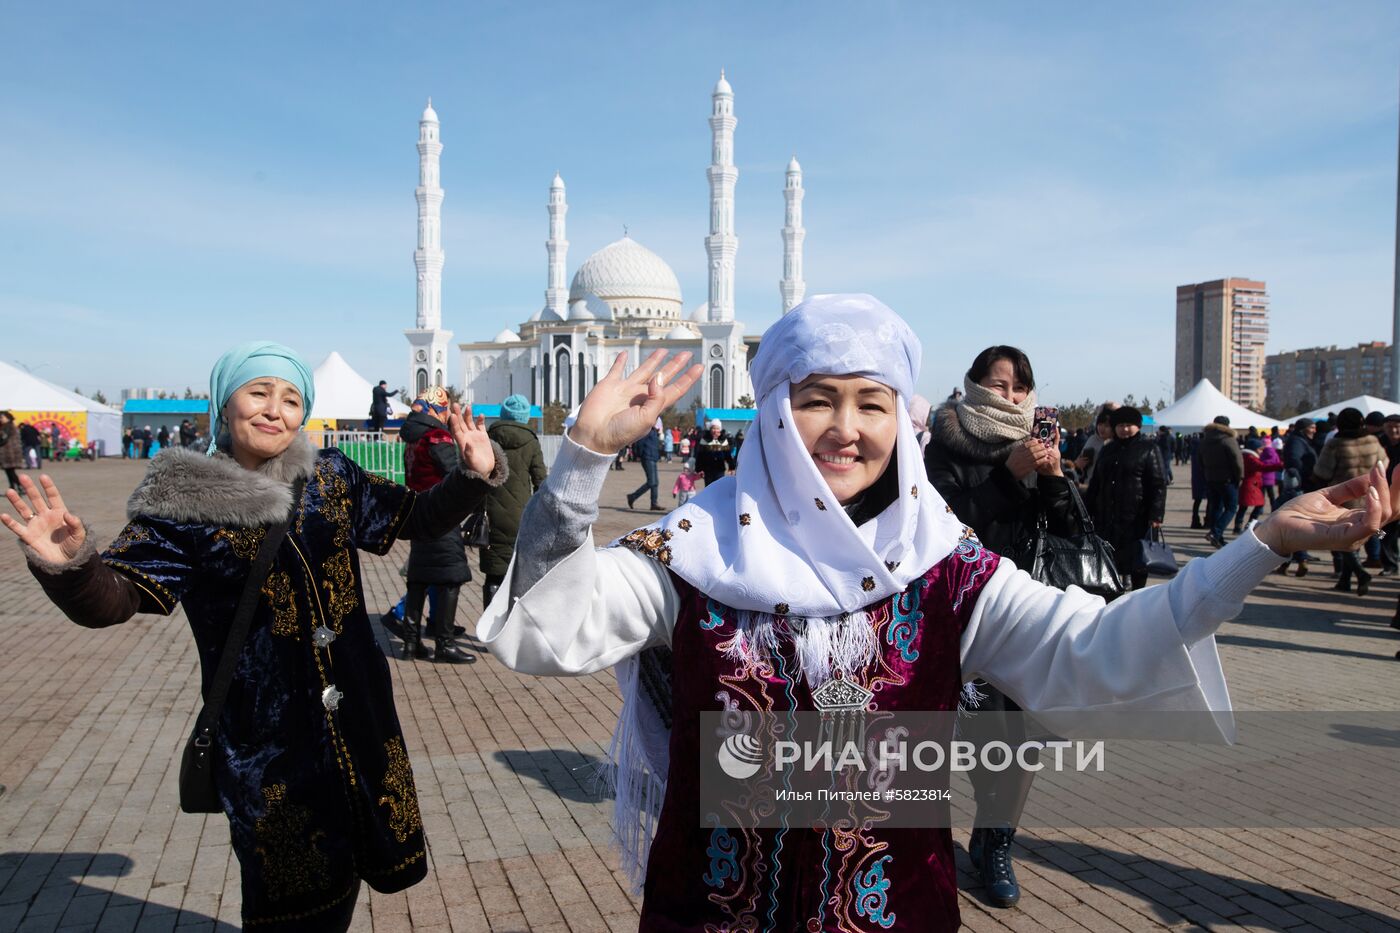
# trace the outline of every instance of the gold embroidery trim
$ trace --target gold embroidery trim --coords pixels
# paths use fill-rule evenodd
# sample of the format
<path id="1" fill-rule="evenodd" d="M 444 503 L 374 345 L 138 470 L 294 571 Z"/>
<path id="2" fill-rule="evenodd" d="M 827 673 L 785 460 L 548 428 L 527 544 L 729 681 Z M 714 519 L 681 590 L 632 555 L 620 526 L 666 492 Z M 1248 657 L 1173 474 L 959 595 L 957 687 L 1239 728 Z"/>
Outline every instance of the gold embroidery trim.
<path id="1" fill-rule="evenodd" d="M 271 900 L 278 900 L 311 893 L 324 888 L 329 879 L 328 858 L 317 846 L 325 836 L 325 831 L 313 828 L 310 808 L 286 802 L 287 786 L 284 782 L 262 788 L 266 806 L 265 814 L 257 819 L 254 828 L 257 841 L 254 851 L 262 858 L 261 874 Z"/>
<path id="2" fill-rule="evenodd" d="M 350 554 L 348 550 L 342 549 L 333 554 L 323 562 L 322 569 L 324 576 L 320 584 L 327 594 L 326 607 L 326 624 L 338 635 L 343 633 L 343 620 L 358 604 Z"/>
<path id="3" fill-rule="evenodd" d="M 387 769 L 382 783 L 386 793 L 378 799 L 379 806 L 389 806 L 389 826 L 398 842 L 403 843 L 414 833 L 422 829 L 422 822 L 411 767 L 400 735 L 385 743 Z"/>
<path id="4" fill-rule="evenodd" d="M 215 540 L 223 540 L 228 542 L 234 554 L 241 559 L 250 561 L 254 559 L 266 533 L 266 529 L 260 526 L 247 528 L 221 528 L 214 534 Z"/>
<path id="5" fill-rule="evenodd" d="M 296 638 L 298 634 L 298 612 L 289 574 L 284 571 L 274 570 L 269 573 L 260 592 L 267 598 L 273 613 L 273 621 L 271 629 L 274 635 L 286 636 Z"/>

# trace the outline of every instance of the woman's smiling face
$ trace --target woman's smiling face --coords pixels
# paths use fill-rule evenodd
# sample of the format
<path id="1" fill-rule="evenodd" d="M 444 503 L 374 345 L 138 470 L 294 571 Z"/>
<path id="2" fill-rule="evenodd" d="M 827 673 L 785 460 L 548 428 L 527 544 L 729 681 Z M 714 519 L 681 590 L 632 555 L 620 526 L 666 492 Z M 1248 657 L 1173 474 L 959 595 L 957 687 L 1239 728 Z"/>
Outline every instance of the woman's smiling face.
<path id="1" fill-rule="evenodd" d="M 806 449 L 839 502 L 848 504 L 882 476 L 894 452 L 898 429 L 898 407 L 894 391 L 884 384 L 856 375 L 836 376 L 815 374 L 793 385 L 790 395 L 794 421 Z"/>
<path id="2" fill-rule="evenodd" d="M 231 437 L 233 458 L 246 467 L 255 468 L 257 464 L 280 454 L 287 448 L 300 430 L 303 420 L 303 401 L 300 391 L 289 382 L 275 377 L 260 377 L 245 384 L 233 393 L 223 409 L 223 419 Z"/>

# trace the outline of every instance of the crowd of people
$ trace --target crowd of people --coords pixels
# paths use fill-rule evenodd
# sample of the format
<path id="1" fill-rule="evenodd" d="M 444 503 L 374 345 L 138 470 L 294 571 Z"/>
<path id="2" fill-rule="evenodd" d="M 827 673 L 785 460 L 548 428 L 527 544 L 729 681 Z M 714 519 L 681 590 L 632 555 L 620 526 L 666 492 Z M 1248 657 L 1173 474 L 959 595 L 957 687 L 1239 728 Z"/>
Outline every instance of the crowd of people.
<path id="1" fill-rule="evenodd" d="M 571 676 L 614 668 L 624 698 L 608 766 L 623 867 L 644 881 L 643 930 L 750 929 L 760 900 L 774 929 L 828 929 L 827 923 L 951 931 L 960 923 L 948 805 L 930 828 L 799 826 L 777 830 L 696 825 L 700 712 L 824 711 L 834 680 L 893 711 L 1211 710 L 1222 724 L 1232 709 L 1212 635 L 1263 578 L 1323 548 L 1335 554 L 1340 585 L 1370 580 L 1354 553 L 1400 514 L 1385 467 L 1400 427 L 1374 430 L 1351 408 L 1323 427 L 1239 440 L 1223 418 L 1193 437 L 1145 433 L 1139 409 L 1106 404 L 1089 431 L 1062 436 L 1052 411 L 1037 405 L 1032 361 L 1016 347 L 992 346 L 973 360 L 957 396 L 934 408 L 915 399 L 922 345 L 903 319 L 869 295 L 821 295 L 798 305 L 766 332 L 751 368 L 757 408 L 746 439 L 715 421 L 681 436 L 661 415 L 696 384 L 702 367 L 658 351 L 627 374 L 624 354 L 584 398 L 548 471 L 523 396 L 506 398 L 496 425 L 457 407 L 441 385 L 420 391 L 401 432 L 406 484 L 367 472 L 339 450 L 314 448 L 304 433 L 316 389 L 307 363 L 284 345 L 253 341 L 225 352 L 211 372 L 211 436 L 207 450 L 181 441 L 158 454 L 128 504 L 129 525 L 102 551 L 49 477 L 20 477 L 0 522 L 20 539 L 34 577 L 69 619 L 93 628 L 183 608 L 200 650 L 205 690 L 229 700 L 201 723 L 241 872 L 244 924 L 266 930 L 345 931 L 362 882 L 384 893 L 415 885 L 429 871 L 422 820 L 392 685 L 367 612 L 359 553 L 386 555 L 396 539 L 410 542 L 401 615 L 384 617 L 411 657 L 470 664 L 455 617 L 472 545 L 480 549 L 485 602 L 475 638 L 509 669 L 537 676 Z M 974 772 L 977 815 L 969 850 L 994 905 L 1018 902 L 1011 844 L 1034 777 L 1032 754 L 1012 768 Z M 1161 527 L 1172 462 L 1199 464 L 1212 554 L 1171 578 L 1166 599 L 1133 592 L 1147 581 L 1136 545 Z M 1101 593 L 1049 584 L 1023 555 L 1043 537 L 1099 541 L 1118 583 Z M 630 451 L 646 480 L 626 498 L 665 513 L 600 549 L 591 535 L 606 474 Z M 658 461 L 681 454 L 674 510 L 660 508 Z M 1038 736 L 1022 731 L 972 736 L 1033 746 Z M 0 452 L 18 428 L 0 415 Z M 252 621 L 245 635 L 227 621 L 236 613 Z"/>

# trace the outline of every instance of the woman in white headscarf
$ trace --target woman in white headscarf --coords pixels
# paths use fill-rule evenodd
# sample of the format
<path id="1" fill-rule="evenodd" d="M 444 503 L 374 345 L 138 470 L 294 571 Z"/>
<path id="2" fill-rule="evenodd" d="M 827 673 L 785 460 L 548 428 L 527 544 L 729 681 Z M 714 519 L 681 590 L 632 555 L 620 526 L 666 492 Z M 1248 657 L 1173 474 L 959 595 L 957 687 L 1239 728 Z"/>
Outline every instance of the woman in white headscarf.
<path id="1" fill-rule="evenodd" d="M 645 874 L 642 930 L 944 930 L 959 924 L 951 832 L 945 829 L 699 827 L 699 713 L 813 710 L 837 677 L 884 711 L 951 711 L 964 681 L 980 674 L 1031 711 L 1144 709 L 1215 710 L 1228 732 L 1229 701 L 1211 632 L 1238 611 L 1245 594 L 1291 551 L 1370 536 L 1395 508 L 1383 475 L 1377 473 L 1294 502 L 1208 559 L 1191 562 L 1171 583 L 1132 594 L 1107 607 L 1097 596 L 1045 587 L 980 545 L 928 482 L 905 408 L 916 382 L 922 349 L 900 317 L 868 295 L 815 296 L 785 315 L 765 334 L 750 373 L 759 408 L 735 473 L 660 520 L 597 550 L 589 533 L 612 452 L 647 432 L 659 413 L 692 387 L 700 369 L 656 353 L 628 377 L 621 359 L 585 399 L 549 477 L 524 513 L 514 563 L 477 633 L 503 663 L 523 673 L 578 675 L 617 665 L 625 704 L 611 751 L 617 766 L 616 826 L 625 868 Z M 1336 503 L 1365 496 L 1366 509 L 1349 511 Z"/>

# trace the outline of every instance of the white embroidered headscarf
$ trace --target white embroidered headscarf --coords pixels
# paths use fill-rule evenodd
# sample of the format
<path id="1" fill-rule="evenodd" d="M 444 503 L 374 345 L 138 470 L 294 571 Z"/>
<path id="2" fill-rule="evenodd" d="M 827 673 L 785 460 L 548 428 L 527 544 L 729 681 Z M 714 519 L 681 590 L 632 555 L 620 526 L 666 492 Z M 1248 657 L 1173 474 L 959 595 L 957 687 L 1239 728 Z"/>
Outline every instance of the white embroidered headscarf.
<path id="1" fill-rule="evenodd" d="M 900 592 L 955 548 L 963 528 L 927 479 L 920 448 L 905 412 L 917 381 L 922 346 L 906 322 L 869 294 L 815 295 L 792 309 L 765 332 L 750 371 L 759 411 L 741 449 L 735 477 L 719 480 L 648 529 L 665 531 L 670 569 L 708 596 L 735 609 L 812 618 L 850 613 Z M 793 423 L 790 387 L 814 374 L 863 376 L 893 388 L 897 397 L 897 443 L 891 468 L 897 470 L 897 496 L 878 516 L 857 527 L 833 495 Z"/>

